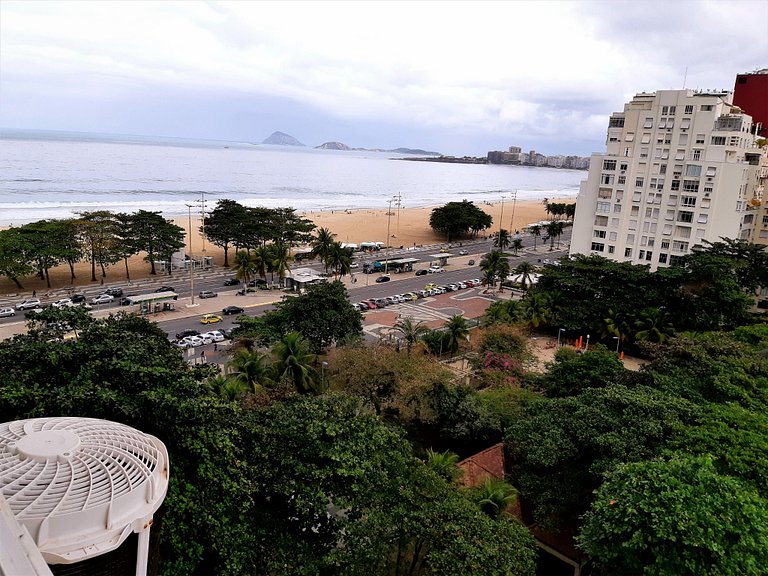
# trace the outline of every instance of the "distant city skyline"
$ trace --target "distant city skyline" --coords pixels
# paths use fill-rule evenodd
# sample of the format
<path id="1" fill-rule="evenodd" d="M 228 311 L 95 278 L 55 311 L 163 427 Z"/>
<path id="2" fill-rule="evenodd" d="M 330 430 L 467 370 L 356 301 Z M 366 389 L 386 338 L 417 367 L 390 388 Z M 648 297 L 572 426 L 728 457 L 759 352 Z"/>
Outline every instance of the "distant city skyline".
<path id="1" fill-rule="evenodd" d="M 76 131 L 260 142 L 275 131 L 286 132 L 311 147 L 334 140 L 352 147 L 383 148 L 411 147 L 438 151 L 444 154 L 480 156 L 515 145 L 551 154 L 582 155 L 604 150 L 607 118 L 637 92 L 677 88 L 733 90 L 736 74 L 765 67 L 768 50 L 768 0 L 693 2 L 447 2 L 313 2 L 127 2 L 23 2 L 3 0 L 0 4 L 0 128 Z"/>

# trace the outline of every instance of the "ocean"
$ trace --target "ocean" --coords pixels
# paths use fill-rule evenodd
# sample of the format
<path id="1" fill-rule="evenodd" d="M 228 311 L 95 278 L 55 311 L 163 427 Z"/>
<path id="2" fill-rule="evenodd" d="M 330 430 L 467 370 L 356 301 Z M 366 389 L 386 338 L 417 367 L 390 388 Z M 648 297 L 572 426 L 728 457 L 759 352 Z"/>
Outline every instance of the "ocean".
<path id="1" fill-rule="evenodd" d="M 389 199 L 399 195 L 402 208 L 437 206 L 450 201 L 497 202 L 517 191 L 517 200 L 576 197 L 580 181 L 586 178 L 587 171 L 511 166 L 450 164 L 399 160 L 405 156 L 387 152 L 339 151 L 204 140 L 4 129 L 0 131 L 0 227 L 46 219 L 71 217 L 82 211 L 105 210 L 132 212 L 142 209 L 160 211 L 168 218 L 188 214 L 187 206 L 204 197 L 208 211 L 221 199 L 233 199 L 246 206 L 291 207 L 303 211 L 387 208 Z"/>

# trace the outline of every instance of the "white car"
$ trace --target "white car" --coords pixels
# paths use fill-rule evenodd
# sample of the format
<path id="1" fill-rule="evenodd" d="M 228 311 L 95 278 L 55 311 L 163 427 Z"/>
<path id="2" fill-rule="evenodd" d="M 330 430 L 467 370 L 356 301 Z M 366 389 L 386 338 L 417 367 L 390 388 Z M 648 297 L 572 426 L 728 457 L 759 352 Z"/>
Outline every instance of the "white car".
<path id="1" fill-rule="evenodd" d="M 468 251 L 464 249 L 463 249 L 459 251 L 459 255 L 468 255 Z"/>
<path id="2" fill-rule="evenodd" d="M 359 268 L 359 263 L 355 262 L 354 262 L 350 264 L 350 268 L 353 269 Z"/>
<path id="3" fill-rule="evenodd" d="M 429 274 L 440 273 L 444 272 L 444 269 L 441 267 L 437 266 L 433 266 L 428 269 L 428 272 Z"/>
<path id="4" fill-rule="evenodd" d="M 187 336 L 177 342 L 177 346 L 184 348 L 190 348 L 200 346 L 204 344 L 203 339 L 197 336 Z"/>
<path id="5" fill-rule="evenodd" d="M 209 338 L 213 342 L 221 342 L 225 340 L 224 335 L 220 332 L 216 330 L 201 334 L 201 337 L 205 338 Z"/>
<path id="6" fill-rule="evenodd" d="M 59 309 L 72 307 L 75 305 L 70 298 L 65 298 L 56 301 L 52 303 L 52 306 Z"/>
<path id="7" fill-rule="evenodd" d="M 91 300 L 91 304 L 101 304 L 108 303 L 114 300 L 114 296 L 112 296 L 108 294 L 102 294 L 100 295 L 95 297 Z"/>
<path id="8" fill-rule="evenodd" d="M 17 310 L 23 310 L 39 308 L 42 306 L 40 299 L 36 298 L 31 298 L 23 301 L 19 304 L 15 306 Z"/>
<path id="9" fill-rule="evenodd" d="M 15 310 L 12 308 L 0 308 L 0 317 L 10 317 L 15 316 Z"/>
<path id="10" fill-rule="evenodd" d="M 212 344 L 213 342 L 213 338 L 207 333 L 203 333 L 196 337 L 201 340 L 203 345 Z"/>

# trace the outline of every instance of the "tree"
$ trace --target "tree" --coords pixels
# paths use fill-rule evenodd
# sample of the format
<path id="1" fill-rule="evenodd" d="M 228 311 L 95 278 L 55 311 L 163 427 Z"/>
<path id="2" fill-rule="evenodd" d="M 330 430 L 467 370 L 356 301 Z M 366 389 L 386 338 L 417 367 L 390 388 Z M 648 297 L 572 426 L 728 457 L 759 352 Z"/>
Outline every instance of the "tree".
<path id="1" fill-rule="evenodd" d="M 635 339 L 659 343 L 663 343 L 673 336 L 675 332 L 670 320 L 670 316 L 664 311 L 658 308 L 648 308 L 640 312 L 636 327 Z M 623 339 L 624 334 L 619 333 L 619 337 Z"/>
<path id="2" fill-rule="evenodd" d="M 455 314 L 445 323 L 446 341 L 448 351 L 453 355 L 460 349 L 461 342 L 468 338 L 469 329 L 465 318 L 459 314 Z"/>
<path id="3" fill-rule="evenodd" d="M 286 273 L 290 271 L 290 261 L 294 259 L 290 255 L 290 251 L 288 246 L 280 241 L 269 245 L 271 260 L 271 267 L 272 271 L 277 273 L 281 286 L 286 276 Z"/>
<path id="4" fill-rule="evenodd" d="M 275 244 L 286 246 L 289 250 L 290 247 L 311 242 L 312 238 L 311 232 L 316 226 L 309 220 L 298 216 L 294 208 L 278 208 L 270 210 L 270 216 L 269 227 L 271 231 L 271 238 Z"/>
<path id="5" fill-rule="evenodd" d="M 132 214 L 119 213 L 115 215 L 116 226 L 115 224 L 115 237 L 116 241 L 113 247 L 114 257 L 123 259 L 126 273 L 126 279 L 130 281 L 130 274 L 128 262 L 130 257 L 138 253 L 137 241 L 135 234 Z"/>
<path id="6" fill-rule="evenodd" d="M 579 537 L 580 546 L 610 574 L 657 574 L 661 576 L 678 576 L 683 574 L 740 576 L 761 574 L 768 565 L 768 503 L 751 488 L 732 478 L 718 474 L 710 458 L 702 457 L 631 463 L 618 466 L 607 475 L 605 482 L 598 490 Z"/>
<path id="7" fill-rule="evenodd" d="M 518 491 L 510 484 L 502 479 L 495 478 L 488 476 L 480 486 L 470 491 L 471 498 L 477 502 L 481 510 L 492 519 L 496 519 L 502 516 L 507 510 L 509 506 L 516 502 L 518 495 Z"/>
<path id="8" fill-rule="evenodd" d="M 224 267 L 229 267 L 228 253 L 230 244 L 236 243 L 242 238 L 241 234 L 245 224 L 249 220 L 250 215 L 246 207 L 233 200 L 221 199 L 205 220 L 204 233 L 209 242 L 224 249 Z"/>
<path id="9" fill-rule="evenodd" d="M 185 234 L 183 228 L 176 225 L 171 221 L 162 217 L 159 212 L 140 210 L 132 216 L 134 236 L 136 240 L 136 245 L 139 250 L 146 252 L 144 260 L 150 263 L 151 267 L 150 275 L 156 275 L 155 263 L 159 258 L 170 263 L 173 254 L 185 245 L 183 239 Z M 169 264 L 169 274 L 171 269 Z"/>
<path id="10" fill-rule="evenodd" d="M 629 384 L 628 372 L 621 361 L 615 353 L 601 346 L 579 354 L 574 349 L 562 348 L 556 352 L 554 361 L 548 364 L 546 373 L 536 380 L 536 385 L 549 397 L 562 397 L 577 396 L 591 388 L 604 388 L 612 384 Z"/>
<path id="11" fill-rule="evenodd" d="M 461 202 L 450 202 L 443 206 L 433 209 L 430 218 L 430 226 L 437 233 L 446 235 L 448 241 L 466 236 L 471 230 L 475 236 L 478 231 L 490 228 L 492 221 L 492 217 L 470 202 L 465 200 Z"/>
<path id="12" fill-rule="evenodd" d="M 327 273 L 329 265 L 327 260 L 331 252 L 331 248 L 334 244 L 334 239 L 335 235 L 327 228 L 320 228 L 315 231 L 316 236 L 311 243 L 311 254 L 315 257 L 320 257 L 325 266 L 325 270 Z"/>
<path id="13" fill-rule="evenodd" d="M 458 479 L 461 475 L 462 471 L 458 466 L 459 456 L 451 451 L 437 452 L 431 449 L 427 449 L 426 454 L 426 462 L 427 466 L 443 479 L 450 483 Z"/>
<path id="14" fill-rule="evenodd" d="M 529 290 L 523 299 L 520 308 L 520 318 L 528 322 L 532 328 L 537 328 L 543 325 L 551 324 L 555 315 L 553 299 L 548 293 L 537 290 Z"/>
<path id="15" fill-rule="evenodd" d="M 316 371 L 313 366 L 316 360 L 315 355 L 310 353 L 308 344 L 298 332 L 289 332 L 271 349 L 275 359 L 274 370 L 276 381 L 284 380 L 292 384 L 298 393 L 322 393 L 320 380 Z"/>
<path id="16" fill-rule="evenodd" d="M 513 270 L 515 274 L 520 276 L 521 284 L 523 290 L 527 290 L 526 289 L 532 277 L 536 270 L 535 266 L 529 262 L 523 261 Z"/>
<path id="17" fill-rule="evenodd" d="M 96 211 L 79 213 L 79 218 L 76 222 L 83 246 L 91 263 L 91 281 L 96 281 L 96 265 L 101 266 L 102 278 L 106 277 L 106 266 L 114 263 L 120 259 L 115 254 L 115 246 L 118 242 L 117 235 L 117 223 L 114 213 L 107 210 Z"/>
<path id="18" fill-rule="evenodd" d="M 33 273 L 34 271 L 29 254 L 31 248 L 28 244 L 26 239 L 21 233 L 19 228 L 12 228 L 4 230 L 0 230 L 0 274 L 6 277 L 14 283 L 18 289 L 22 290 L 23 287 L 19 279 L 24 277 Z"/>
<path id="19" fill-rule="evenodd" d="M 329 252 L 324 261 L 326 268 L 326 272 L 330 268 L 333 272 L 337 280 L 346 275 L 351 273 L 351 266 L 353 258 L 353 252 L 351 248 L 346 247 L 342 247 L 341 243 L 337 242 L 333 242 L 330 247 Z"/>
<path id="20" fill-rule="evenodd" d="M 247 285 L 250 281 L 257 269 L 257 265 L 256 258 L 245 250 L 239 250 L 235 256 L 233 267 L 236 272 L 236 278 Z"/>
<path id="21" fill-rule="evenodd" d="M 498 248 L 501 253 L 510 246 L 511 240 L 509 232 L 505 229 L 500 229 L 496 236 L 494 242 L 494 246 Z"/>
<path id="22" fill-rule="evenodd" d="M 554 247 L 554 241 L 555 237 L 559 237 L 562 233 L 564 229 L 564 224 L 560 221 L 553 221 L 546 225 L 545 229 L 550 241 L 550 251 L 552 251 Z M 558 241 L 558 248 L 559 246 L 559 239 Z"/>
<path id="23" fill-rule="evenodd" d="M 424 334 L 425 334 L 430 330 L 424 325 L 423 321 L 414 322 L 413 317 L 408 316 L 408 317 L 398 319 L 393 328 L 398 331 L 402 336 L 406 343 L 407 352 L 409 355 L 414 344 L 418 342 Z"/>
<path id="24" fill-rule="evenodd" d="M 236 352 L 228 363 L 226 368 L 226 372 L 230 380 L 243 384 L 249 390 L 253 392 L 257 392 L 263 387 L 268 387 L 274 383 L 270 377 L 272 372 L 268 356 L 257 351 L 250 351 L 246 349 L 241 349 Z"/>
<path id="25" fill-rule="evenodd" d="M 482 256 L 480 263 L 480 269 L 490 281 L 490 286 L 493 288 L 497 279 L 501 279 L 506 278 L 506 274 L 502 277 L 501 273 L 505 263 L 507 268 L 507 274 L 509 268 L 508 259 L 503 255 L 501 251 L 492 251 Z"/>
<path id="26" fill-rule="evenodd" d="M 529 230 L 534 240 L 534 251 L 536 251 L 537 245 L 537 238 L 541 236 L 541 229 L 542 229 L 541 225 L 536 224 L 529 226 Z"/>
<path id="27" fill-rule="evenodd" d="M 518 238 L 514 238 L 511 243 L 512 248 L 514 252 L 515 257 L 516 256 L 518 255 L 518 251 L 522 249 L 523 247 L 523 243 L 522 239 Z"/>
<path id="28" fill-rule="evenodd" d="M 313 352 L 318 353 L 334 343 L 351 340 L 362 335 L 362 324 L 360 312 L 351 306 L 345 286 L 340 282 L 331 282 L 308 286 L 305 293 L 296 297 L 287 298 L 276 304 L 275 310 L 265 315 L 266 320 L 276 333 L 299 332 L 310 344 Z"/>

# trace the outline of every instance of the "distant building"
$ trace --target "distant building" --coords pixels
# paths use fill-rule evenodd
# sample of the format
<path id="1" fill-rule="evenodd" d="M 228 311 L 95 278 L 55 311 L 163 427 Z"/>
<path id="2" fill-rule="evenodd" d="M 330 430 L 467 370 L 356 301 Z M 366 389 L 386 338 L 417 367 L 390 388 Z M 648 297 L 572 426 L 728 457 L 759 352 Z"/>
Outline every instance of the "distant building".
<path id="1" fill-rule="evenodd" d="M 751 116 L 755 125 L 759 125 L 757 134 L 764 137 L 768 136 L 768 68 L 753 72 L 737 75 L 734 90 L 733 102 Z"/>
<path id="2" fill-rule="evenodd" d="M 623 112 L 611 114 L 607 131 L 606 152 L 592 155 L 588 179 L 582 183 L 578 194 L 570 254 L 597 254 L 610 259 L 650 265 L 651 269 L 676 263 L 694 247 L 725 238 L 750 240 L 764 232 L 768 243 L 768 219 L 758 219 L 759 208 L 764 211 L 763 194 L 766 177 L 765 151 L 756 147 L 753 119 L 734 103 L 732 92 L 697 92 L 690 90 L 665 90 L 654 93 L 640 93 L 624 106 Z"/>
<path id="3" fill-rule="evenodd" d="M 574 169 L 587 169 L 589 166 L 589 158 L 574 156 L 548 156 L 538 153 L 534 149 L 527 153 L 523 152 L 521 147 L 514 146 L 510 146 L 507 151 L 489 151 L 487 154 L 487 162 L 490 164 L 503 164 L 520 165 L 552 167 Z"/>

